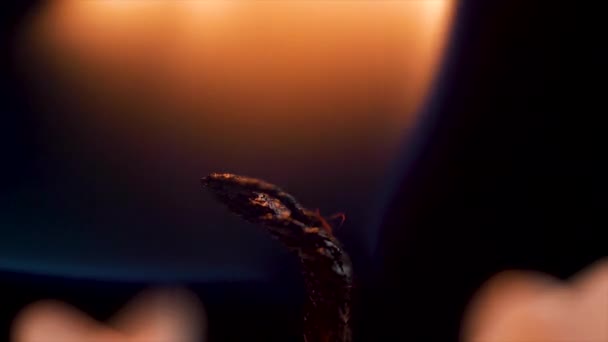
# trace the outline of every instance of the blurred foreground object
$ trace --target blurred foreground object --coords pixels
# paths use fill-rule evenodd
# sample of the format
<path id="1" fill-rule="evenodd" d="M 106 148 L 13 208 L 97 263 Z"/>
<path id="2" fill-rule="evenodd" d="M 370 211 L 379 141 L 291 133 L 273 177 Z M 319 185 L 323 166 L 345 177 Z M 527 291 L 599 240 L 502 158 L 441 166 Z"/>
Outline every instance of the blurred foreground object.
<path id="1" fill-rule="evenodd" d="M 464 322 L 462 335 L 464 342 L 608 342 L 608 258 L 593 264 L 565 283 L 540 273 L 519 271 L 509 271 L 496 276 L 486 283 L 474 299 Z"/>
<path id="2" fill-rule="evenodd" d="M 149 290 L 139 295 L 129 303 L 105 325 L 95 320 L 86 314 L 65 303 L 49 300 L 34 303 L 24 309 L 17 317 L 13 325 L 12 342 L 195 342 L 206 341 L 205 313 L 196 296 L 186 291 L 179 289 L 164 290 Z"/>

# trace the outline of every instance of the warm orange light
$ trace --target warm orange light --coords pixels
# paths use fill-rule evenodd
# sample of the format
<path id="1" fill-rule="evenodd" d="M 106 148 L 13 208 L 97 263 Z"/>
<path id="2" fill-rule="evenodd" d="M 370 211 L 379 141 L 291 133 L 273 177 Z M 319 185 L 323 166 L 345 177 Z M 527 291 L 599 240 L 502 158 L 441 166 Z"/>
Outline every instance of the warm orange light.
<path id="1" fill-rule="evenodd" d="M 84 137 L 103 136 L 126 152 L 139 153 L 154 141 L 163 141 L 162 147 L 174 144 L 183 150 L 184 143 L 218 168 L 260 174 L 259 170 L 243 168 L 244 163 L 262 169 L 276 160 L 288 160 L 297 154 L 299 160 L 313 160 L 327 168 L 345 164 L 344 158 L 353 150 L 379 168 L 393 158 L 397 143 L 415 120 L 417 111 L 435 75 L 447 36 L 453 4 L 452 0 L 388 1 L 124 1 L 91 1 L 66 0 L 51 2 L 31 19 L 23 45 L 24 67 L 35 84 L 43 84 L 43 109 L 55 108 L 56 112 L 79 113 L 70 117 L 73 127 L 80 127 Z M 265 153 L 252 155 L 251 149 Z"/>
<path id="2" fill-rule="evenodd" d="M 219 1 L 167 1 L 153 0 L 89 1 L 65 0 L 51 3 L 34 22 L 33 39 L 38 51 L 65 63 L 52 66 L 56 72 L 81 74 L 94 78 L 103 83 L 118 83 L 127 79 L 137 83 L 152 73 L 157 83 L 162 83 L 166 95 L 178 96 L 173 102 L 196 105 L 190 96 L 212 92 L 216 101 L 245 102 L 250 101 L 265 102 L 288 101 L 292 109 L 301 103 L 326 102 L 329 91 L 334 101 L 352 101 L 382 90 L 391 92 L 412 107 L 412 97 L 418 98 L 427 87 L 437 65 L 452 2 L 445 0 L 415 1 L 263 1 L 249 2 Z M 153 85 L 142 81 L 138 86 L 140 90 Z M 81 73 L 80 67 L 86 67 L 87 75 Z"/>

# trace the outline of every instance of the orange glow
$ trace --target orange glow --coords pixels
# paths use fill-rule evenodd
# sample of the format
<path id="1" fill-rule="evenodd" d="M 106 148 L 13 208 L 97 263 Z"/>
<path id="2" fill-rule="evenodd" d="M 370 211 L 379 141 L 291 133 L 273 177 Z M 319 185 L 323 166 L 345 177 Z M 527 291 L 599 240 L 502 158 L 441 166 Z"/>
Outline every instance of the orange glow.
<path id="1" fill-rule="evenodd" d="M 516 342 L 533 341 L 537 342 L 578 341 L 608 341 L 608 258 L 603 258 L 588 266 L 573 277 L 565 281 L 537 272 L 512 270 L 499 273 L 486 282 L 474 296 L 465 315 L 461 332 L 462 341 L 471 342 L 498 342 L 509 341 Z"/>
<path id="2" fill-rule="evenodd" d="M 81 113 L 72 118 L 78 127 L 89 127 L 117 140 L 134 139 L 133 127 L 137 126 L 140 133 L 155 136 L 179 132 L 176 139 L 189 139 L 192 146 L 214 145 L 202 153 L 221 157 L 228 151 L 236 151 L 231 157 L 246 160 L 252 157 L 238 150 L 249 147 L 271 150 L 276 154 L 297 152 L 320 158 L 319 149 L 329 158 L 355 148 L 381 151 L 377 161 L 386 160 L 405 130 L 415 121 L 416 110 L 421 103 L 437 70 L 450 25 L 453 2 L 449 0 L 393 1 L 192 1 L 87 1 L 66 0 L 52 2 L 33 16 L 23 44 L 24 65 L 33 84 L 45 83 L 43 108 L 59 106 L 57 110 Z M 282 141 L 281 147 L 276 146 L 277 138 Z"/>
<path id="3" fill-rule="evenodd" d="M 74 342 L 164 342 L 168 341 L 185 342 L 206 341 L 206 314 L 197 297 L 184 289 L 175 289 L 150 289 L 141 293 L 133 299 L 109 321 L 105 324 L 95 320 L 87 314 L 68 304 L 53 300 L 43 300 L 29 305 L 18 314 L 13 323 L 11 342 L 36 342 L 51 341 Z"/>

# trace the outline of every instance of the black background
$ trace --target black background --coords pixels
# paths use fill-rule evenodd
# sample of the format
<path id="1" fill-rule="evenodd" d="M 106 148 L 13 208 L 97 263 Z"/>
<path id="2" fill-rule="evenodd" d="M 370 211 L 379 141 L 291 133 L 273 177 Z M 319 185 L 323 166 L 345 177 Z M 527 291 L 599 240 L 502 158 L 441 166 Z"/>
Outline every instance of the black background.
<path id="1" fill-rule="evenodd" d="M 605 156 L 602 142 L 606 139 L 599 121 L 601 100 L 592 81 L 580 81 L 576 76 L 585 74 L 597 80 L 599 71 L 592 62 L 592 48 L 601 42 L 592 38 L 592 32 L 578 33 L 572 8 L 553 3 L 535 4 L 525 1 L 463 1 L 459 3 L 454 35 L 437 91 L 426 109 L 430 113 L 427 128 L 431 139 L 421 142 L 419 153 L 407 159 L 409 173 L 402 179 L 384 220 L 378 252 L 373 264 L 375 272 L 361 282 L 356 328 L 357 340 L 447 341 L 456 339 L 463 310 L 471 295 L 485 279 L 499 271 L 509 268 L 535 269 L 565 278 L 608 253 L 606 241 L 599 238 L 606 227 L 606 199 L 601 161 Z M 285 341 L 298 339 L 300 302 L 292 300 L 267 302 L 264 294 L 272 283 L 191 284 L 208 309 L 211 341 L 252 339 Z M 0 273 L 0 330 L 4 340 L 12 318 L 21 307 L 37 299 L 54 298 L 66 300 L 101 320 L 109 316 L 146 284 L 102 282 L 5 273 Z M 36 1 L 3 1 L 0 48 L 1 54 L 2 111 L 13 113 L 27 107 L 27 94 L 20 93 L 9 52 L 15 28 L 28 8 Z M 3 163 L 20 164 L 27 171 L 28 131 L 34 124 L 28 116 L 3 115 L 0 127 Z M 3 168 L 1 186 L 11 186 L 14 178 L 29 176 L 12 168 Z M 291 298 L 302 289 L 286 289 L 285 298 Z M 580 42 L 582 35 L 589 43 Z"/>

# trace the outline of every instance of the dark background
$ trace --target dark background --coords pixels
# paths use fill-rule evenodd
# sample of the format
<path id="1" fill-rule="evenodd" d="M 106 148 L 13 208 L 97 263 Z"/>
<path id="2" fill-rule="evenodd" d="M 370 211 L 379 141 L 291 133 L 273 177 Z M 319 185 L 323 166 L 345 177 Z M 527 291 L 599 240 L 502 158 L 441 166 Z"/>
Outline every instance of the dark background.
<path id="1" fill-rule="evenodd" d="M 460 2 L 446 62 L 433 96 L 423 110 L 428 113 L 422 131 L 408 144 L 417 144 L 417 152 L 403 157 L 407 175 L 400 174 L 399 185 L 384 218 L 379 245 L 370 270 L 360 282 L 356 328 L 357 340 L 455 341 L 464 306 L 481 283 L 496 272 L 509 268 L 536 269 L 564 279 L 607 253 L 606 242 L 599 238 L 606 226 L 606 195 L 601 160 L 606 158 L 602 146 L 606 135 L 597 119 L 601 102 L 591 81 L 578 80 L 577 75 L 597 76 L 590 51 L 601 41 L 593 39 L 593 32 L 577 33 L 573 9 L 553 3 L 535 5 L 525 1 L 464 1 Z M 202 283 L 190 285 L 207 306 L 211 341 L 239 340 L 245 337 L 268 341 L 297 340 L 300 306 L 298 280 L 290 273 L 267 282 Z M 100 319 L 108 317 L 147 284 L 28 275 L 0 272 L 0 334 L 7 336 L 11 319 L 20 308 L 36 299 L 53 298 L 65 300 Z M 9 52 L 15 28 L 34 1 L 4 1 L 0 33 L 2 104 L 1 138 L 2 165 L 20 165 L 2 170 L 1 187 L 11 188 L 17 178 L 35 177 L 35 169 L 28 158 L 36 144 L 26 137 L 36 118 L 13 114 L 27 111 L 27 95 L 21 92 Z M 585 36 L 591 43 L 582 45 L 578 37 Z"/>

